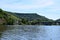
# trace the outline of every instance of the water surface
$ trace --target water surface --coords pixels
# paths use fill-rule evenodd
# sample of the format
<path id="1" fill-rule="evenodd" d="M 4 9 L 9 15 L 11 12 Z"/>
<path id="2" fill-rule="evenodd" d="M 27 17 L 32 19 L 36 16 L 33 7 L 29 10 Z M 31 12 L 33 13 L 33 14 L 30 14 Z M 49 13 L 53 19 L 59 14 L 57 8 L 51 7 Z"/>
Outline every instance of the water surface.
<path id="1" fill-rule="evenodd" d="M 46 26 L 34 25 L 8 25 L 7 28 L 8 29 L 3 32 L 2 33 L 1 40 L 60 40 L 60 26 Z"/>

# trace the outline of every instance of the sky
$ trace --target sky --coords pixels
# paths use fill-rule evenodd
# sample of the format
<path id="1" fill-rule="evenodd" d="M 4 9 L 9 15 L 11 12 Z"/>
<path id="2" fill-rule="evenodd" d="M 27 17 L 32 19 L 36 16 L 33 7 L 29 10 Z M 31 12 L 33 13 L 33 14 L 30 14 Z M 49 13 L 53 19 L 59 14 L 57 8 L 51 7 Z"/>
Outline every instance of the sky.
<path id="1" fill-rule="evenodd" d="M 43 16 L 47 17 L 47 18 L 55 20 L 60 18 L 60 0 L 0 0 L 0 8 L 2 8 L 4 10 L 12 12 L 27 13 L 36 13 Z"/>

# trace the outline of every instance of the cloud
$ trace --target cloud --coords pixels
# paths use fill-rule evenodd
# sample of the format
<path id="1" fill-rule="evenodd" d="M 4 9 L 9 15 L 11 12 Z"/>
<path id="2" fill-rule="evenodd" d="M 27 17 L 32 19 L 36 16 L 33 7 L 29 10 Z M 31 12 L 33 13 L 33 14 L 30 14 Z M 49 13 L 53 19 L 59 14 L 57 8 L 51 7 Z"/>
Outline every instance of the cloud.
<path id="1" fill-rule="evenodd" d="M 49 18 L 55 19 L 60 17 L 57 16 L 60 16 L 59 13 L 60 15 L 60 4 L 59 6 L 60 2 L 59 0 L 0 0 L 0 8 L 4 9 L 4 10 L 8 11 L 21 12 L 35 12 L 41 15 L 43 15 Z M 58 14 L 57 15 L 57 13 L 58 13 Z M 54 16 L 54 17 L 53 18 L 53 16 Z"/>
<path id="2" fill-rule="evenodd" d="M 34 9 L 43 8 L 54 4 L 53 1 L 49 0 L 28 0 L 32 3 L 30 5 L 27 0 L 24 2 L 24 0 L 22 2 L 18 0 L 1 0 L 0 3 L 1 7 L 0 5 L 0 8 L 4 8 L 11 9 Z M 1 4 L 2 4 L 3 5 L 1 5 Z"/>

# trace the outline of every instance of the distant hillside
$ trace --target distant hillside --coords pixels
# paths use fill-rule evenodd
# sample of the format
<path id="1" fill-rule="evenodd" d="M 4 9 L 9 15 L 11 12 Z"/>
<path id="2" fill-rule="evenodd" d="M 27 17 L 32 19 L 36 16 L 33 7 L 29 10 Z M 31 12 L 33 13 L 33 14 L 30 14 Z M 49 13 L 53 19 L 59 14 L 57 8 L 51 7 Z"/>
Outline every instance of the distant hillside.
<path id="1" fill-rule="evenodd" d="M 50 24 L 48 23 L 52 24 L 49 22 L 53 22 L 54 21 L 43 16 L 39 15 L 36 13 L 17 13 L 5 11 L 1 9 L 0 10 L 0 24 L 1 24 L 14 25 L 14 24 L 25 25 L 33 25 L 40 24 L 38 25 L 43 24 Z"/>
<path id="2" fill-rule="evenodd" d="M 54 21 L 59 22 L 60 22 L 60 19 L 58 19 Z"/>
<path id="3" fill-rule="evenodd" d="M 30 21 L 35 20 L 44 21 L 42 22 L 46 21 L 44 22 L 50 21 L 54 21 L 43 16 L 39 15 L 36 13 L 14 13 L 17 17 L 26 19 Z"/>
<path id="4" fill-rule="evenodd" d="M 35 25 L 36 24 L 42 24 L 40 23 L 45 22 L 44 25 L 46 22 L 53 22 L 53 20 L 51 19 L 49 19 L 43 16 L 39 15 L 36 13 L 14 13 L 8 12 L 12 14 L 12 15 L 16 15 L 15 16 L 22 19 L 22 21 L 21 22 L 25 24 L 31 24 Z M 46 23 L 48 24 L 50 23 Z"/>

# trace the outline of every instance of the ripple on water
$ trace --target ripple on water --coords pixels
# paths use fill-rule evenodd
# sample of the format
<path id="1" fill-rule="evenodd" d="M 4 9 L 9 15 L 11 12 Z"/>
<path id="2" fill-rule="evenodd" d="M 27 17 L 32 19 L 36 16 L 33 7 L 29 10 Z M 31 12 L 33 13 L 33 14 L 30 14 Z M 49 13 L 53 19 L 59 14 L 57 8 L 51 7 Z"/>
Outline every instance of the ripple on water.
<path id="1" fill-rule="evenodd" d="M 55 27 L 51 26 L 24 26 L 20 25 L 22 26 L 18 26 L 14 25 L 16 26 L 12 26 L 11 25 L 10 30 L 8 26 L 8 30 L 7 30 L 3 32 L 1 40 L 56 40 L 60 40 L 59 38 L 56 38 L 58 37 L 60 37 L 60 36 L 59 36 L 60 34 L 59 33 L 60 27 L 56 27 L 55 25 Z M 54 36 L 58 36 L 57 37 L 54 39 Z M 58 35 L 58 34 L 59 34 L 59 35 Z"/>

